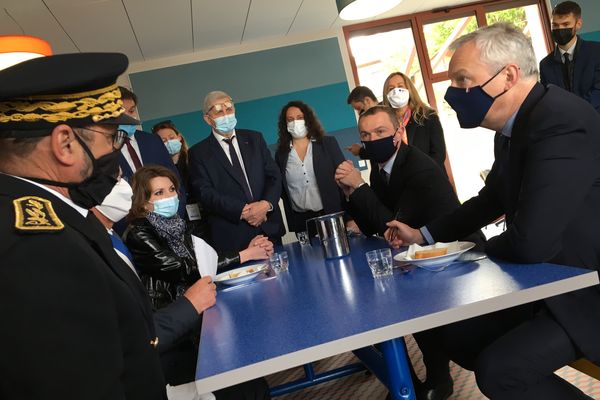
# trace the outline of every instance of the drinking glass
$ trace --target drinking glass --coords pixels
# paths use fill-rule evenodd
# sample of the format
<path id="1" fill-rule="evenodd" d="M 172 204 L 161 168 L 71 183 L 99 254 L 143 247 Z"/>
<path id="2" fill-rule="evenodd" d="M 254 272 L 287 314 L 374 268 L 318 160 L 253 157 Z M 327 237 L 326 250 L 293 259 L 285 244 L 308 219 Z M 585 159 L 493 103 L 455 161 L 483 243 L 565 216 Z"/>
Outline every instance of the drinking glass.
<path id="1" fill-rule="evenodd" d="M 393 273 L 393 266 L 391 249 L 387 248 L 366 252 L 366 257 L 373 276 L 375 278 L 377 278 L 392 275 Z"/>

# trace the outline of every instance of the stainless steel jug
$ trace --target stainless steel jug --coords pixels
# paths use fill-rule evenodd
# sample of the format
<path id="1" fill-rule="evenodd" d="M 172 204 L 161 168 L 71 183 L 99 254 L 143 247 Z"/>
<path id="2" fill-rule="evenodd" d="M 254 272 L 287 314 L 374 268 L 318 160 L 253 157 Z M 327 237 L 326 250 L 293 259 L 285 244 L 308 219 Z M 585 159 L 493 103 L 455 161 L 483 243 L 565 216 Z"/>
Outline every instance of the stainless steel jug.
<path id="1" fill-rule="evenodd" d="M 310 232 L 308 228 L 309 222 L 314 222 L 316 226 L 317 232 L 320 239 L 322 248 L 326 259 L 336 258 L 345 256 L 350 253 L 350 249 L 343 216 L 345 212 L 339 212 L 312 218 L 306 221 L 307 232 Z"/>

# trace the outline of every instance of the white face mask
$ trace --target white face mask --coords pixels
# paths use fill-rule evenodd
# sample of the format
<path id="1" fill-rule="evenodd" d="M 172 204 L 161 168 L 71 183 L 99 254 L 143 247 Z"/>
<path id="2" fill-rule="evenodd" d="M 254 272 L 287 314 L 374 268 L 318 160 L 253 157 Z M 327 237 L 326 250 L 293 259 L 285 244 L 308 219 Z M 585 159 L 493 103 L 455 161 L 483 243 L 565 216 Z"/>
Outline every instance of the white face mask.
<path id="1" fill-rule="evenodd" d="M 306 127 L 305 122 L 304 120 L 292 120 L 294 121 L 289 121 L 287 124 L 287 129 L 291 136 L 295 139 L 299 139 L 303 138 L 307 136 L 307 131 Z"/>
<path id="2" fill-rule="evenodd" d="M 405 106 L 408 104 L 410 96 L 408 90 L 404 88 L 394 88 L 387 93 L 387 98 L 392 108 L 400 108 Z"/>
<path id="3" fill-rule="evenodd" d="M 117 222 L 124 218 L 129 212 L 131 208 L 133 192 L 131 187 L 127 181 L 121 178 L 113 188 L 111 192 L 106 196 L 101 205 L 96 206 L 96 209 L 113 222 Z"/>

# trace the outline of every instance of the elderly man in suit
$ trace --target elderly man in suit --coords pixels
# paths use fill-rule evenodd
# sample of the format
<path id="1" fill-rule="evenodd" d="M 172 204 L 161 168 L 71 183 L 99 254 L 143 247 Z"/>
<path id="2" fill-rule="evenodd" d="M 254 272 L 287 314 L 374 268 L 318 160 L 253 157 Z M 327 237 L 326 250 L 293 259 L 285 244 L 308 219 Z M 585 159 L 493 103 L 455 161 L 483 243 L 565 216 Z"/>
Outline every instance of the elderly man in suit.
<path id="1" fill-rule="evenodd" d="M 126 134 L 116 128 L 118 124 L 138 124 L 137 120 L 124 115 L 116 78 L 128 68 L 127 56 L 116 53 L 77 53 L 36 58 L 0 71 L 0 230 L 0 313 L 2 317 L 0 341 L 5 344 L 0 359 L 0 399 L 167 399 L 157 349 L 158 344 L 149 300 L 136 274 L 124 264 L 114 251 L 106 230 L 88 209 L 101 203 L 117 182 L 119 152 Z"/>
<path id="2" fill-rule="evenodd" d="M 554 51 L 545 57 L 540 63 L 541 84 L 554 84 L 576 94 L 592 104 L 596 110 L 600 113 L 600 43 L 581 39 L 576 33 L 580 30 L 583 24 L 580 5 L 572 1 L 566 1 L 558 4 L 552 11 L 552 36 L 557 45 Z"/>
<path id="3" fill-rule="evenodd" d="M 449 66 L 450 85 L 445 98 L 454 109 L 462 128 L 482 126 L 496 131 L 495 160 L 483 189 L 454 212 L 415 230 L 395 220 L 386 235 L 393 245 L 454 240 L 487 224 L 504 214 L 507 222 L 507 231 L 487 241 L 486 252 L 491 256 L 521 263 L 550 262 L 598 270 L 600 263 L 600 237 L 597 233 L 600 222 L 600 116 L 588 102 L 555 86 L 545 87 L 537 82 L 537 65 L 531 43 L 527 37 L 510 25 L 495 24 L 461 37 L 452 46 L 455 51 Z M 445 335 L 451 358 L 475 371 L 479 388 L 491 399 L 590 399 L 579 390 L 552 373 L 558 369 L 583 355 L 595 363 L 600 362 L 600 288 L 596 286 L 546 299 L 542 301 L 449 326 Z"/>
<path id="4" fill-rule="evenodd" d="M 211 234 L 211 243 L 217 251 L 232 250 L 238 251 L 244 249 L 257 234 L 264 234 L 275 244 L 280 243 L 284 230 L 281 213 L 278 204 L 281 193 L 281 174 L 270 153 L 260 132 L 236 128 L 235 107 L 232 98 L 222 90 L 208 93 L 203 102 L 204 121 L 211 127 L 211 133 L 207 138 L 193 146 L 189 151 L 190 169 L 190 182 L 193 195 L 198 198 L 208 214 L 208 222 Z"/>

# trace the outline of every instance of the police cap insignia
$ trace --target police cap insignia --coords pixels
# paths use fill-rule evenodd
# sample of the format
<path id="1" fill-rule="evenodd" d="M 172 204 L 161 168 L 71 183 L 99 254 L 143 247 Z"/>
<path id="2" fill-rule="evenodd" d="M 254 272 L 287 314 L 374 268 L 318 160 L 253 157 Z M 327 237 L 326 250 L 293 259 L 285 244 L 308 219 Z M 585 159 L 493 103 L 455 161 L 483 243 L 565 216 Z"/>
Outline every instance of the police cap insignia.
<path id="1" fill-rule="evenodd" d="M 63 123 L 73 126 L 83 127 L 95 124 L 135 125 L 140 122 L 125 114 L 122 106 L 121 93 L 116 83 L 117 77 L 127 69 L 128 60 L 125 55 L 118 53 L 77 53 L 40 57 L 20 63 L 0 71 L 0 137 L 12 137 L 16 138 L 48 136 L 55 126 Z"/>
<path id="2" fill-rule="evenodd" d="M 15 215 L 15 229 L 22 231 L 38 232 L 57 231 L 63 230 L 64 226 L 62 222 L 58 217 L 53 209 L 52 204 L 49 200 L 34 196 L 26 196 L 13 200 Z"/>

